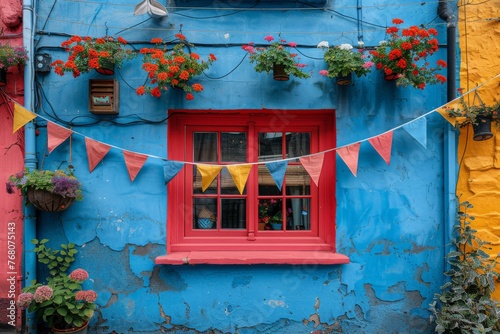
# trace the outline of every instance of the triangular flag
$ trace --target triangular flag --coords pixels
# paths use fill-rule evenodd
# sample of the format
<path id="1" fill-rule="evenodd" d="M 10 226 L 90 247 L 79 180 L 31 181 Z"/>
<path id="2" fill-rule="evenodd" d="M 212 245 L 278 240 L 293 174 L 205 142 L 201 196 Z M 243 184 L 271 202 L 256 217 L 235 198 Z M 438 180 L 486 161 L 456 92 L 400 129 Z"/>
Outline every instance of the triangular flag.
<path id="1" fill-rule="evenodd" d="M 241 195 L 242 195 L 250 172 L 252 167 L 253 166 L 249 164 L 247 165 L 228 165 L 226 166 L 235 184 Z"/>
<path id="2" fill-rule="evenodd" d="M 344 162 L 350 170 L 355 177 L 357 176 L 358 158 L 359 157 L 360 143 L 357 143 L 341 148 L 338 149 L 337 152 L 340 157 Z"/>
<path id="3" fill-rule="evenodd" d="M 70 137 L 73 132 L 72 130 L 63 127 L 56 124 L 52 122 L 48 121 L 47 124 L 48 147 L 49 153 L 50 153 L 63 142 L 69 137 Z"/>
<path id="4" fill-rule="evenodd" d="M 414 138 L 424 147 L 426 148 L 427 142 L 427 122 L 425 117 L 421 117 L 403 126 L 404 129 Z"/>
<path id="5" fill-rule="evenodd" d="M 198 172 L 201 174 L 202 178 L 202 192 L 203 192 L 207 189 L 218 174 L 222 168 L 222 166 L 214 165 L 210 165 L 198 164 L 197 167 Z"/>
<path id="6" fill-rule="evenodd" d="M 316 155 L 301 157 L 299 159 L 301 163 L 308 173 L 312 179 L 314 183 L 318 186 L 320 176 L 324 159 L 324 153 Z"/>
<path id="7" fill-rule="evenodd" d="M 447 108 L 445 107 L 441 108 L 435 110 L 446 120 L 451 124 L 452 124 L 454 127 L 457 122 L 457 118 L 453 117 L 454 116 L 449 116 L 449 112 Z"/>
<path id="8" fill-rule="evenodd" d="M 131 181 L 133 182 L 135 178 L 144 164 L 148 157 L 149 156 L 126 151 L 124 149 L 123 153 L 125 160 L 126 165 L 129 175 Z"/>
<path id="9" fill-rule="evenodd" d="M 169 183 L 179 172 L 183 167 L 184 165 L 185 164 L 180 162 L 167 160 L 168 161 L 164 161 L 163 166 L 165 184 Z"/>
<path id="10" fill-rule="evenodd" d="M 393 130 L 368 140 L 374 148 L 389 166 L 390 163 L 390 158 L 391 154 L 392 144 Z"/>
<path id="11" fill-rule="evenodd" d="M 279 190 L 281 190 L 284 177 L 288 163 L 288 160 L 282 160 L 284 161 L 279 161 L 266 163 L 266 166 L 275 182 L 278 187 Z"/>
<path id="12" fill-rule="evenodd" d="M 11 133 L 14 133 L 26 124 L 37 117 L 37 114 L 31 112 L 26 109 L 20 105 L 16 103 L 14 103 L 14 109 L 13 128 L 13 132 Z"/>
<path id="13" fill-rule="evenodd" d="M 85 141 L 87 153 L 89 170 L 91 173 L 97 165 L 104 157 L 109 151 L 111 147 L 108 145 L 101 142 L 96 141 L 85 136 Z"/>

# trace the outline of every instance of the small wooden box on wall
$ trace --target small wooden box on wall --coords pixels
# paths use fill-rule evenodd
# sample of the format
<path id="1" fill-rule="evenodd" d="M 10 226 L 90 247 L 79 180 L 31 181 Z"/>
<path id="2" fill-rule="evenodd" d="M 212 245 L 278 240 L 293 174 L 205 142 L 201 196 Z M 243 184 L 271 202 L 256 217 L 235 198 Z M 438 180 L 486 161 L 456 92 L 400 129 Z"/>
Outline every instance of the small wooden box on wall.
<path id="1" fill-rule="evenodd" d="M 89 81 L 89 111 L 94 114 L 99 114 L 103 115 L 107 114 L 111 114 L 115 115 L 119 113 L 119 85 L 118 81 L 114 80 L 109 80 L 93 79 Z"/>

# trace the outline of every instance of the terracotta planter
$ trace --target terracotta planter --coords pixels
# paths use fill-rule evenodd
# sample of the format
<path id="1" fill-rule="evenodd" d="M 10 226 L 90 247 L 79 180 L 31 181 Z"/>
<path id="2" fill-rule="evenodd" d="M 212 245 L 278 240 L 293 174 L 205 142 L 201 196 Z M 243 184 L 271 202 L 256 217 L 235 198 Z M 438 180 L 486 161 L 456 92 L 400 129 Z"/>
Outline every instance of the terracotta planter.
<path id="1" fill-rule="evenodd" d="M 474 134 L 473 139 L 476 141 L 480 141 L 487 140 L 493 137 L 493 133 L 491 131 L 491 117 L 483 116 L 480 115 L 476 117 L 476 123 L 473 123 L 473 128 Z"/>
<path id="2" fill-rule="evenodd" d="M 288 81 L 289 79 L 289 75 L 285 72 L 284 65 L 280 64 L 273 64 L 273 74 L 274 80 L 281 81 Z"/>
<path id="3" fill-rule="evenodd" d="M 53 333 L 54 334 L 60 334 L 58 333 L 65 334 L 86 334 L 87 332 L 88 326 L 88 322 L 84 322 L 86 323 L 84 325 L 80 327 L 76 327 L 67 329 L 60 329 L 53 326 L 51 329 Z"/>
<path id="4" fill-rule="evenodd" d="M 344 86 L 350 85 L 352 82 L 352 72 L 344 76 L 341 75 L 336 78 L 337 85 Z"/>
<path id="5" fill-rule="evenodd" d="M 397 73 L 393 73 L 391 74 L 384 74 L 384 79 L 388 81 L 393 81 L 398 79 L 402 77 L 402 74 Z"/>
<path id="6" fill-rule="evenodd" d="M 7 84 L 7 68 L 3 67 L 5 68 L 0 68 L 0 86 L 6 86 Z"/>
<path id="7" fill-rule="evenodd" d="M 71 206 L 76 199 L 73 197 L 68 197 L 66 198 L 56 194 L 54 194 L 45 190 L 38 190 L 32 187 L 28 189 L 27 196 L 27 201 L 33 205 L 36 208 L 43 211 L 52 212 L 56 212 L 65 210 Z"/>

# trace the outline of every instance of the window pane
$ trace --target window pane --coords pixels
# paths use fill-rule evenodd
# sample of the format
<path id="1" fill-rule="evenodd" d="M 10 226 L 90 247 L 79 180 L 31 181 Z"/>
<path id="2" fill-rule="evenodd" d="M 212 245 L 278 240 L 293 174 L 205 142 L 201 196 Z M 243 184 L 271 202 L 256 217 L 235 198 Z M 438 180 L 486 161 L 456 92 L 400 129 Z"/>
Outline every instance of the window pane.
<path id="1" fill-rule="evenodd" d="M 205 191 L 206 192 L 202 192 L 202 175 L 200 174 L 195 166 L 193 166 L 193 193 L 196 194 L 217 194 L 217 192 L 218 178 L 216 177 Z"/>
<path id="2" fill-rule="evenodd" d="M 310 216 L 309 212 L 310 208 L 310 198 L 293 198 L 287 200 L 287 219 L 286 230 L 310 230 Z M 332 220 L 334 219 L 332 216 Z"/>
<path id="3" fill-rule="evenodd" d="M 216 217 L 217 209 L 217 202 L 216 198 L 195 198 L 194 200 L 193 229 L 217 229 L 217 221 Z"/>
<path id="4" fill-rule="evenodd" d="M 193 156 L 193 162 L 217 162 L 218 158 L 217 151 L 218 153 L 217 138 L 218 134 L 213 132 L 211 133 L 199 132 L 193 133 Z"/>
<path id="5" fill-rule="evenodd" d="M 258 161 L 263 161 L 278 160 L 283 159 L 282 138 L 282 132 L 269 132 L 267 133 L 259 133 L 258 138 L 259 136 L 259 152 Z"/>
<path id="6" fill-rule="evenodd" d="M 310 195 L 310 185 L 311 179 L 309 175 L 305 169 L 302 165 L 288 165 L 285 175 L 286 187 L 286 194 L 295 196 L 304 195 Z"/>
<path id="7" fill-rule="evenodd" d="M 226 168 L 224 168 L 220 171 L 221 181 L 221 194 L 227 195 L 228 194 L 234 195 L 238 194 L 239 196 L 239 192 L 229 172 Z M 243 193 L 244 195 L 246 192 L 246 185 Z"/>
<path id="8" fill-rule="evenodd" d="M 222 132 L 221 135 L 221 162 L 246 162 L 246 154 L 247 142 L 246 133 L 242 132 Z"/>
<path id="9" fill-rule="evenodd" d="M 259 202 L 258 214 L 259 222 L 259 230 L 283 230 L 283 208 L 281 199 L 260 199 Z"/>
<path id="10" fill-rule="evenodd" d="M 279 190 L 275 182 L 270 173 L 265 165 L 258 165 L 258 194 L 261 195 L 281 195 L 282 192 Z"/>
<path id="11" fill-rule="evenodd" d="M 287 154 L 286 157 L 289 158 L 298 157 L 310 154 L 310 133 L 286 133 L 286 150 Z"/>
<path id="12" fill-rule="evenodd" d="M 221 206 L 222 210 L 221 217 L 221 227 L 224 229 L 246 229 L 246 199 L 232 199 L 222 198 L 221 201 Z"/>

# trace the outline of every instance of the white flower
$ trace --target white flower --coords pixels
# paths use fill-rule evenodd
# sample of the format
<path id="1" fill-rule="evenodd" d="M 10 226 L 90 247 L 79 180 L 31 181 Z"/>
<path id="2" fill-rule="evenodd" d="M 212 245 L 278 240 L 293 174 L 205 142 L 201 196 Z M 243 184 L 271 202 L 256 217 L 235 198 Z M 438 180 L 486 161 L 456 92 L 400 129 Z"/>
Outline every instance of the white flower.
<path id="1" fill-rule="evenodd" d="M 365 43 L 364 42 L 360 40 L 359 42 L 358 40 L 358 46 L 361 48 L 363 48 Z"/>
<path id="2" fill-rule="evenodd" d="M 379 46 L 382 46 L 387 45 L 387 41 L 383 40 L 379 42 Z"/>
<path id="3" fill-rule="evenodd" d="M 342 44 L 338 47 L 342 50 L 346 50 L 348 51 L 352 50 L 353 46 L 352 48 L 352 45 L 348 44 Z"/>
<path id="4" fill-rule="evenodd" d="M 224 38 L 227 39 L 229 39 L 230 35 L 231 34 L 227 33 L 225 35 L 224 33 Z"/>
<path id="5" fill-rule="evenodd" d="M 326 41 L 322 41 L 316 46 L 319 48 L 327 48 L 329 47 L 329 43 Z"/>

